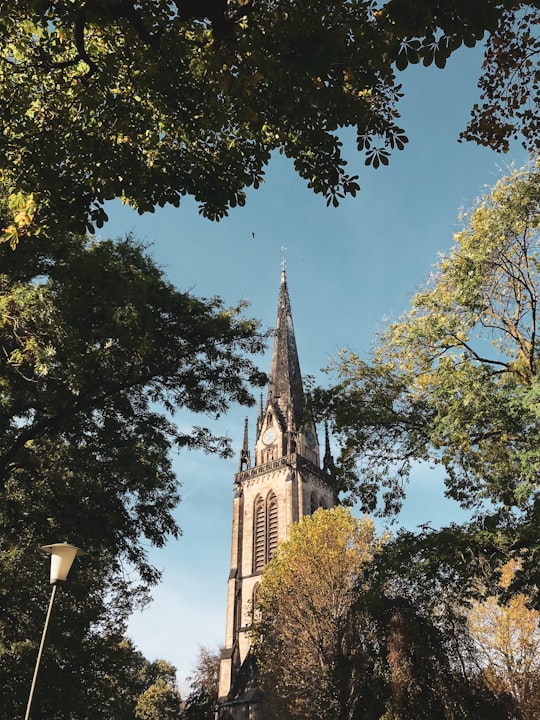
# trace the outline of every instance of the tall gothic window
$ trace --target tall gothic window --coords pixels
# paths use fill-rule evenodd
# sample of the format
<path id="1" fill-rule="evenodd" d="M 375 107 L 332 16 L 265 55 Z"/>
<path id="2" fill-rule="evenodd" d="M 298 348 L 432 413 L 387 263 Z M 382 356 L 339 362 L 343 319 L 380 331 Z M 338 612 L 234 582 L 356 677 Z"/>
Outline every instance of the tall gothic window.
<path id="1" fill-rule="evenodd" d="M 270 492 L 265 501 L 259 494 L 255 500 L 254 507 L 253 548 L 253 572 L 261 571 L 266 563 L 273 558 L 276 553 L 278 544 L 278 500 L 275 492 Z"/>
<path id="2" fill-rule="evenodd" d="M 268 496 L 267 503 L 267 561 L 271 560 L 276 554 L 278 543 L 278 502 L 277 497 L 273 492 Z"/>
<path id="3" fill-rule="evenodd" d="M 253 571 L 260 571 L 264 567 L 266 554 L 265 504 L 263 499 L 260 495 L 255 499 L 254 514 L 254 526 L 253 539 L 254 543 L 253 554 Z"/>
<path id="4" fill-rule="evenodd" d="M 260 611 L 257 607 L 257 597 L 260 587 L 260 583 L 256 583 L 252 592 L 251 607 L 252 622 L 255 623 L 259 622 L 261 619 L 261 615 Z"/>

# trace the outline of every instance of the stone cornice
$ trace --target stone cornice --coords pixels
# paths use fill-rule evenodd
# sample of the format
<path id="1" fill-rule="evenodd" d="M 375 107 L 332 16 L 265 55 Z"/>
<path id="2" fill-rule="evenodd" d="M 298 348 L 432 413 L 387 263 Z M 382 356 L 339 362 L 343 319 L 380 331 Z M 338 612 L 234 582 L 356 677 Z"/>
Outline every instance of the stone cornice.
<path id="1" fill-rule="evenodd" d="M 259 475 L 287 466 L 293 469 L 305 469 L 309 471 L 324 483 L 328 484 L 327 478 L 322 470 L 316 465 L 297 453 L 291 454 L 239 472 L 235 476 L 235 484 L 241 484 L 254 478 Z"/>

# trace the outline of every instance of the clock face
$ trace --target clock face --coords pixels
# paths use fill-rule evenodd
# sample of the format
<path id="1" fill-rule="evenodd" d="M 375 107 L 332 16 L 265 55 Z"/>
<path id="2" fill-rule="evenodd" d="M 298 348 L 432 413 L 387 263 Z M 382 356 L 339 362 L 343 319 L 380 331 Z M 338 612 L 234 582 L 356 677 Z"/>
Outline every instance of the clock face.
<path id="1" fill-rule="evenodd" d="M 306 442 L 309 448 L 312 449 L 315 447 L 316 442 L 315 437 L 311 431 L 307 431 L 307 432 L 305 436 Z"/>
<path id="2" fill-rule="evenodd" d="M 276 431 L 272 428 L 268 428 L 264 433 L 262 437 L 263 441 L 265 444 L 269 444 L 273 442 L 275 440 L 276 436 Z"/>

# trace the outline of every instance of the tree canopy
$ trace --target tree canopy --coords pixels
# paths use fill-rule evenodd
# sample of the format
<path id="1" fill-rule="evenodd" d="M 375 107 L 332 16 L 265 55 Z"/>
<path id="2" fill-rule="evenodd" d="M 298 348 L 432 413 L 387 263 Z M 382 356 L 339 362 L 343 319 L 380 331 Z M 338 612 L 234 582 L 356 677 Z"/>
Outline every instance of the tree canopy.
<path id="1" fill-rule="evenodd" d="M 448 255 L 443 255 L 426 287 L 414 296 L 410 313 L 389 325 L 379 338 L 369 362 L 345 352 L 338 363 L 339 383 L 324 397 L 342 440 L 342 478 L 344 488 L 349 488 L 366 509 L 373 510 L 383 501 L 383 513 L 397 510 L 416 461 L 428 461 L 446 470 L 446 494 L 475 514 L 470 527 L 480 544 L 489 544 L 500 562 L 515 554 L 521 562 L 516 578 L 527 579 L 529 593 L 534 596 L 539 583 L 537 526 L 540 520 L 539 475 L 540 471 L 538 394 L 539 384 L 538 300 L 540 289 L 540 266 L 538 255 L 540 216 L 540 165 L 533 164 L 500 181 L 464 218 L 464 229 L 455 236 L 455 244 Z"/>
<path id="2" fill-rule="evenodd" d="M 490 595 L 474 603 L 469 612 L 468 619 L 470 631 L 477 648 L 477 656 L 483 677 L 490 688 L 499 696 L 506 694 L 514 699 L 519 710 L 520 720 L 535 720 L 540 713 L 540 612 L 528 607 L 529 598 L 519 593 L 505 600 L 501 598 L 501 590 L 509 587 L 517 566 L 513 560 L 503 567 L 498 595 Z"/>
<path id="3" fill-rule="evenodd" d="M 539 13 L 537 1 L 483 0 L 472 3 L 455 0 L 391 0 L 383 4 L 368 0 L 299 1 L 281 0 L 229 0 L 132 2 L 128 0 L 98 0 L 9 2 L 0 9 L 0 90 L 4 99 L 0 120 L 3 141 L 0 158 L 1 180 L 9 196 L 10 218 L 4 229 L 4 239 L 14 244 L 35 231 L 51 236 L 58 225 L 75 232 L 91 231 L 106 220 L 104 202 L 119 197 L 142 213 L 167 204 L 178 205 L 185 194 L 194 197 L 206 217 L 221 218 L 229 208 L 245 203 L 245 188 L 260 186 L 272 151 L 284 152 L 308 186 L 332 203 L 359 190 L 358 177 L 347 174 L 338 128 L 355 127 L 358 148 L 372 167 L 388 164 L 391 151 L 404 148 L 408 138 L 398 123 L 401 88 L 395 71 L 417 62 L 441 66 L 460 45 L 472 46 L 487 35 L 485 74 L 481 80 L 484 104 L 478 107 L 465 136 L 503 150 L 511 137 L 520 136 L 528 148 L 538 147 L 538 80 L 533 68 L 539 45 L 534 32 Z"/>
<path id="4" fill-rule="evenodd" d="M 176 669 L 165 661 L 150 662 L 145 669 L 145 677 L 151 680 L 143 692 L 138 695 L 134 716 L 136 720 L 182 720 L 183 716 L 181 697 L 176 684 Z"/>
<path id="5" fill-rule="evenodd" d="M 485 685 L 476 668 L 474 650 L 468 636 L 464 613 L 456 602 L 457 588 L 440 563 L 437 577 L 425 569 L 426 563 L 420 552 L 409 552 L 406 567 L 398 561 L 404 537 L 376 539 L 371 519 L 356 520 L 347 509 L 340 507 L 330 510 L 320 510 L 291 528 L 290 540 L 279 546 L 277 555 L 265 569 L 256 604 L 260 619 L 254 629 L 256 658 L 267 717 L 283 720 L 306 720 L 316 717 L 355 720 L 467 720 L 471 718 L 509 718 L 503 699 L 499 700 Z"/>
<path id="6" fill-rule="evenodd" d="M 214 720 L 218 697 L 220 651 L 213 651 L 205 647 L 200 647 L 197 662 L 192 675 L 186 679 L 190 686 L 190 690 L 186 698 L 184 709 L 184 720 Z"/>
<path id="7" fill-rule="evenodd" d="M 291 528 L 289 540 L 279 546 L 277 555 L 264 570 L 263 580 L 257 595 L 257 613 L 262 619 L 256 627 L 255 650 L 266 704 L 272 706 L 275 717 L 292 718 L 324 717 L 345 718 L 345 705 L 353 718 L 359 700 L 357 688 L 353 688 L 346 667 L 351 655 L 359 650 L 353 647 L 357 636 L 351 614 L 355 587 L 362 572 L 362 566 L 371 560 L 378 545 L 372 520 L 357 521 L 344 507 L 327 511 L 321 510 Z"/>
<path id="8" fill-rule="evenodd" d="M 115 663 L 123 664 L 118 649 L 129 613 L 160 576 L 148 559 L 148 549 L 181 534 L 173 513 L 179 500 L 179 483 L 172 466 L 172 452 L 191 447 L 228 455 L 228 440 L 203 427 L 190 427 L 195 413 L 217 416 L 233 403 L 252 404 L 251 387 L 265 381 L 251 357 L 265 346 L 257 322 L 242 315 L 242 308 L 226 308 L 218 298 L 207 300 L 174 289 L 146 251 L 130 238 L 113 242 L 71 236 L 57 239 L 54 255 L 30 243 L 14 252 L 6 245 L 0 245 L 0 638 L 1 686 L 11 688 L 12 717 L 22 714 L 46 606 L 48 574 L 46 560 L 36 548 L 46 543 L 68 540 L 89 553 L 71 569 L 69 593 L 61 593 L 56 604 L 65 620 L 50 631 L 35 712 L 48 717 L 121 717 L 88 697 L 105 697 L 113 685 Z M 74 700 L 54 709 L 54 695 L 64 692 Z M 84 681 L 72 681 L 82 662 Z M 182 423 L 175 420 L 175 412 L 185 412 Z"/>

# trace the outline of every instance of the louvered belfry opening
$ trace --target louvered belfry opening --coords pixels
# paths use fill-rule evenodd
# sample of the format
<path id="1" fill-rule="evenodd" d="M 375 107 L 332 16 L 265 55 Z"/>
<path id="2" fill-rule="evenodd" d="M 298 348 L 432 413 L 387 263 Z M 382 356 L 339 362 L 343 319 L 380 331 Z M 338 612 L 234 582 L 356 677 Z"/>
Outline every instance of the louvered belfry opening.
<path id="1" fill-rule="evenodd" d="M 260 495 L 255 499 L 254 518 L 254 529 L 253 536 L 254 540 L 253 557 L 253 571 L 256 572 L 262 571 L 265 563 L 266 553 L 266 517 L 264 500 Z"/>
<path id="2" fill-rule="evenodd" d="M 278 500 L 276 495 L 272 492 L 269 496 L 267 502 L 267 562 L 271 560 L 276 554 L 278 545 Z"/>
<path id="3" fill-rule="evenodd" d="M 263 570 L 265 564 L 271 560 L 276 554 L 278 545 L 278 498 L 274 492 L 270 492 L 265 502 L 262 496 L 257 496 L 254 507 L 254 520 L 253 537 L 254 541 L 253 554 L 253 572 L 259 572 Z"/>

